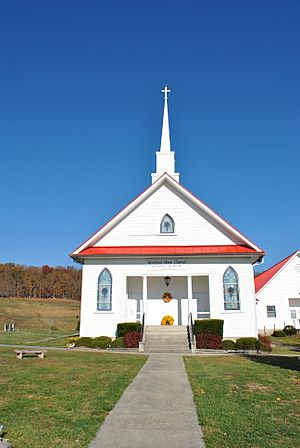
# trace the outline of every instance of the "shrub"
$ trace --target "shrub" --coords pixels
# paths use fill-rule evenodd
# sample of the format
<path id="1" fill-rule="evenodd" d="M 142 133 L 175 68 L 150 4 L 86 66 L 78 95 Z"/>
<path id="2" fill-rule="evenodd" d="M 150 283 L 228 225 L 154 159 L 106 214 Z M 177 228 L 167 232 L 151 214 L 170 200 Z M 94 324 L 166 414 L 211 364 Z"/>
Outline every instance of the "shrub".
<path id="1" fill-rule="evenodd" d="M 133 332 L 138 332 L 138 334 L 141 330 L 141 323 L 139 322 L 128 322 L 124 323 L 121 323 L 117 324 L 117 337 L 123 337 L 127 334 Z"/>
<path id="2" fill-rule="evenodd" d="M 284 327 L 283 332 L 288 336 L 292 335 L 296 335 L 297 333 L 297 331 L 295 327 L 291 325 L 288 325 Z"/>
<path id="3" fill-rule="evenodd" d="M 236 344 L 237 350 L 258 350 L 259 348 L 259 342 L 257 338 L 251 337 L 244 337 L 236 340 Z"/>
<path id="4" fill-rule="evenodd" d="M 223 336 L 223 327 L 224 321 L 220 319 L 203 319 L 199 320 L 195 320 L 194 327 L 194 332 L 196 335 L 199 334 L 204 334 L 217 335 L 221 337 L 222 340 Z"/>
<path id="5" fill-rule="evenodd" d="M 101 336 L 93 339 L 93 347 L 102 349 L 106 349 L 111 346 L 112 340 L 110 337 L 105 336 Z"/>
<path id="6" fill-rule="evenodd" d="M 76 337 L 71 337 L 67 338 L 67 344 L 75 344 L 76 346 L 77 341 L 80 339 L 79 336 L 74 336 Z"/>
<path id="7" fill-rule="evenodd" d="M 286 333 L 282 330 L 274 330 L 274 333 L 273 331 L 272 336 L 277 337 L 285 337 L 286 335 Z"/>
<path id="8" fill-rule="evenodd" d="M 271 339 L 269 337 L 261 335 L 260 334 L 258 338 L 259 340 L 259 350 L 266 352 L 271 352 L 272 350 L 271 343 Z"/>
<path id="9" fill-rule="evenodd" d="M 196 337 L 196 347 L 199 349 L 220 349 L 222 345 L 222 340 L 221 336 L 217 335 L 209 334 L 205 334 L 201 333 L 203 334 L 197 334 Z"/>
<path id="10" fill-rule="evenodd" d="M 99 336 L 101 337 L 94 338 L 86 337 L 78 338 L 76 345 L 77 347 L 98 348 L 105 349 L 109 347 L 112 341 L 113 340 L 109 337 L 105 336 Z"/>
<path id="11" fill-rule="evenodd" d="M 140 333 L 136 332 L 129 332 L 131 333 L 127 333 L 124 337 L 124 342 L 126 347 L 129 348 L 137 348 L 139 347 L 140 337 Z"/>
<path id="12" fill-rule="evenodd" d="M 82 337 L 77 340 L 76 345 L 78 347 L 84 347 L 93 348 L 93 338 L 87 337 Z"/>
<path id="13" fill-rule="evenodd" d="M 223 340 L 222 343 L 222 349 L 225 350 L 236 350 L 236 345 L 235 341 L 231 340 Z"/>
<path id="14" fill-rule="evenodd" d="M 113 348 L 125 348 L 125 344 L 124 339 L 123 337 L 120 337 L 116 338 L 116 339 L 112 341 L 111 346 Z"/>

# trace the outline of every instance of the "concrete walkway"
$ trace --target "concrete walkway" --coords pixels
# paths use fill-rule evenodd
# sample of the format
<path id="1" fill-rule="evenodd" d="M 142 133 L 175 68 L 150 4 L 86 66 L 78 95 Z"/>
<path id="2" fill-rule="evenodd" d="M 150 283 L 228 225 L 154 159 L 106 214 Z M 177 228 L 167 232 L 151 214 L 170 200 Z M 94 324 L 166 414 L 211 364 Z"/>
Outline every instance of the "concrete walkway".
<path id="1" fill-rule="evenodd" d="M 125 391 L 123 395 L 115 407 L 107 417 L 97 434 L 95 439 L 90 443 L 89 448 L 164 448 L 169 446 L 173 448 L 204 448 L 203 434 L 199 425 L 191 389 L 185 369 L 182 355 L 167 356 L 163 354 L 151 354 L 148 360 L 134 380 Z"/>

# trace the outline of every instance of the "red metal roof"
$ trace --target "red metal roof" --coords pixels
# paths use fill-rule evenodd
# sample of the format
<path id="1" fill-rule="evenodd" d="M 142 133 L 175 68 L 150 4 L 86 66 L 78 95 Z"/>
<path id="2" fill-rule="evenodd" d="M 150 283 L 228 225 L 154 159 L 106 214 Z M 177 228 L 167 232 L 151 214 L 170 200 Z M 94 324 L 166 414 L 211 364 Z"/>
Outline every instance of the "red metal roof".
<path id="1" fill-rule="evenodd" d="M 87 256 L 110 255 L 189 255 L 226 254 L 257 254 L 257 251 L 245 245 L 217 245 L 213 246 L 116 246 L 90 247 L 80 252 L 77 256 Z"/>
<path id="2" fill-rule="evenodd" d="M 262 288 L 264 286 L 270 281 L 279 270 L 285 266 L 288 262 L 298 251 L 297 251 L 287 257 L 268 269 L 257 276 L 255 278 L 255 293 L 259 292 Z"/>

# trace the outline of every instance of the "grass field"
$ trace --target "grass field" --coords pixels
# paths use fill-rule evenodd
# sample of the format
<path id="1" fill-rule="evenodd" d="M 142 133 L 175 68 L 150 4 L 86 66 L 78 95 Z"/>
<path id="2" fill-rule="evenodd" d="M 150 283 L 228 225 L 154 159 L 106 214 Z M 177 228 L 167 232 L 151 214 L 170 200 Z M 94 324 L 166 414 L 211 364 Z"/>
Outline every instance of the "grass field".
<path id="1" fill-rule="evenodd" d="M 276 345 L 273 348 L 273 353 L 280 354 L 295 354 L 299 353 L 300 355 L 300 335 L 297 335 L 293 336 L 289 336 L 280 338 L 274 337 L 270 338 L 272 339 L 272 343 Z"/>
<path id="2" fill-rule="evenodd" d="M 247 358 L 234 356 L 235 357 L 204 357 L 198 358 L 186 357 L 185 362 L 194 395 L 199 417 L 204 433 L 207 448 L 265 448 L 298 447 L 300 439 L 300 429 L 299 425 L 300 411 L 300 378 L 299 371 L 293 370 L 297 364 L 300 370 L 300 361 L 294 358 L 266 357 Z"/>
<path id="3" fill-rule="evenodd" d="M 17 359 L 12 349 L 0 348 L 0 411 L 1 421 L 5 426 L 6 432 L 5 436 L 15 448 L 52 448 L 56 447 L 73 448 L 77 447 L 84 448 L 93 437 L 107 414 L 113 407 L 126 387 L 133 379 L 146 360 L 146 356 L 74 352 L 60 352 L 50 351 L 45 359 L 31 358 Z"/>
<path id="4" fill-rule="evenodd" d="M 51 328 L 55 330 L 70 332 L 75 331 L 79 317 L 80 311 L 80 302 L 76 301 L 56 299 L 30 299 L 8 298 L 0 298 L 0 328 L 3 329 L 3 324 L 15 321 L 17 330 L 25 331 L 36 330 L 48 331 Z"/>
<path id="5" fill-rule="evenodd" d="M 55 339 L 60 336 L 67 335 L 74 333 L 76 329 L 80 312 L 80 302 L 67 300 L 53 299 L 29 299 L 7 298 L 0 298 L 0 343 L 5 344 L 42 345 L 53 346 L 66 346 L 66 338 Z M 15 322 L 17 331 L 11 333 L 2 331 L 4 323 Z"/>
<path id="6" fill-rule="evenodd" d="M 72 332 L 65 332 L 53 331 L 50 333 L 47 331 L 39 331 L 27 331 L 5 332 L 0 332 L 0 344 L 25 345 L 37 346 L 66 347 L 67 341 L 67 337 L 65 337 L 66 334 L 70 335 Z"/>

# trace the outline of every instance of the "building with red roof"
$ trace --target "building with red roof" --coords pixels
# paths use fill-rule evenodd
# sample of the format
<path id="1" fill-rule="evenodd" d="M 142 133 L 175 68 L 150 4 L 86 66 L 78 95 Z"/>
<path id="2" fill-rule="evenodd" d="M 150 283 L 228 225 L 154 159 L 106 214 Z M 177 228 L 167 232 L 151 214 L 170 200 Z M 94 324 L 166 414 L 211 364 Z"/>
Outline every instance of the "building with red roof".
<path id="1" fill-rule="evenodd" d="M 81 316 L 81 336 L 115 336 L 117 324 L 121 322 L 144 321 L 147 326 L 160 326 L 165 315 L 172 315 L 175 326 L 187 326 L 189 319 L 218 318 L 224 320 L 224 337 L 257 336 L 253 265 L 261 261 L 265 252 L 179 183 L 180 174 L 175 171 L 175 153 L 171 150 L 168 107 L 168 89 L 164 88 L 164 110 L 160 150 L 156 152 L 156 172 L 152 174 L 152 184 L 75 250 L 70 255 L 75 261 L 83 265 Z"/>
<path id="2" fill-rule="evenodd" d="M 300 251 L 298 250 L 260 274 L 255 279 L 255 286 L 257 302 L 257 322 L 259 332 L 266 332 L 270 333 L 277 329 L 282 329 L 287 325 L 292 325 L 296 328 L 300 329 Z"/>

